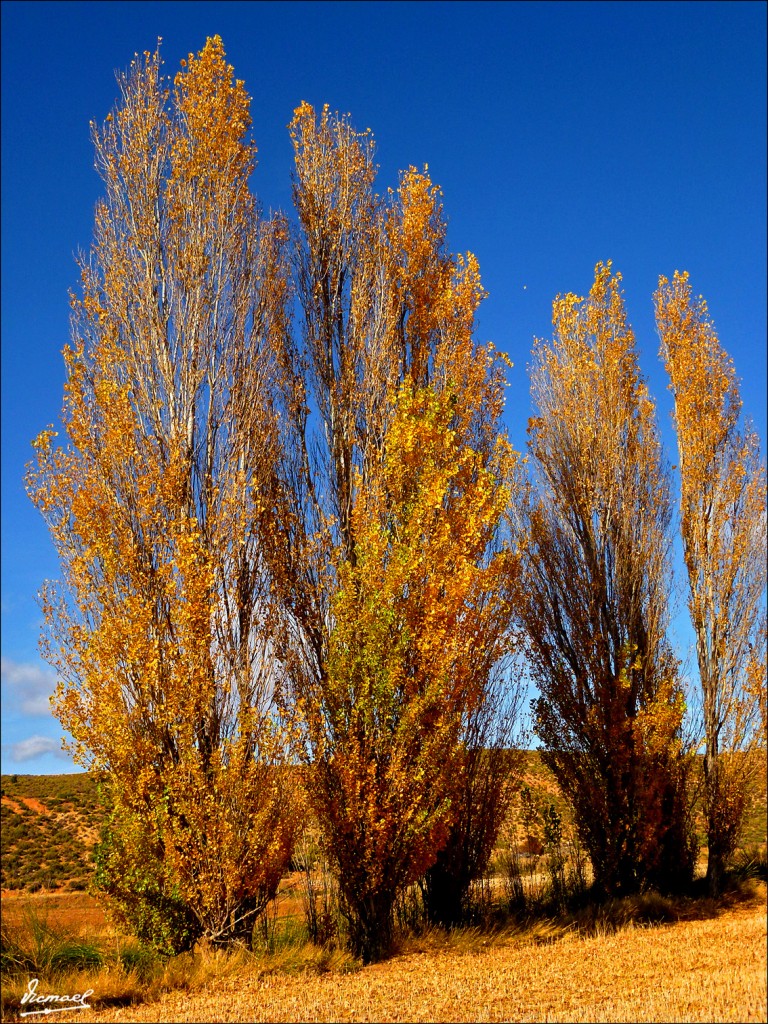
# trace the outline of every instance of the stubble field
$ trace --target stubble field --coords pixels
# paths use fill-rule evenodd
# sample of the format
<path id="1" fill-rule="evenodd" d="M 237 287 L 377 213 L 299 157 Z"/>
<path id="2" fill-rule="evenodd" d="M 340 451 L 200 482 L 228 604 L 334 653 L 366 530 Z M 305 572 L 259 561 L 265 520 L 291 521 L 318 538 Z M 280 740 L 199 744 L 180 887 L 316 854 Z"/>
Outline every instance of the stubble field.
<path id="1" fill-rule="evenodd" d="M 60 1021 L 125 1022 L 311 1021 L 766 1021 L 766 885 L 754 882 L 716 904 L 703 901 L 690 904 L 690 918 L 656 926 L 631 922 L 612 931 L 584 936 L 577 928 L 544 922 L 495 935 L 466 931 L 453 936 L 437 933 L 406 940 L 400 953 L 384 963 L 350 971 L 350 963 L 326 964 L 321 975 L 310 969 L 295 971 L 270 958 L 236 959 L 212 952 L 198 952 L 199 964 L 182 989 L 163 993 L 141 1004 L 98 1008 L 111 1000 L 109 978 L 101 973 L 102 991 L 94 990 L 91 1010 L 56 1013 Z M 62 980 L 72 992 L 100 982 L 87 974 L 73 974 Z"/>

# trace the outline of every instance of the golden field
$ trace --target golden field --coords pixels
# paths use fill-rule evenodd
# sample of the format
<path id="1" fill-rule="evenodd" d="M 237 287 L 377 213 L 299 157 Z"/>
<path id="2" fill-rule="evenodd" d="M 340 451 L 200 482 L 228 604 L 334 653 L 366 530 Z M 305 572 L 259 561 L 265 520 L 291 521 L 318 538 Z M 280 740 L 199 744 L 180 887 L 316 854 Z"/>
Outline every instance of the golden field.
<path id="1" fill-rule="evenodd" d="M 108 1022 L 331 1021 L 766 1021 L 766 885 L 752 881 L 716 904 L 706 900 L 690 901 L 675 923 L 651 925 L 630 921 L 617 929 L 591 924 L 592 935 L 580 933 L 576 925 L 541 922 L 491 935 L 469 930 L 450 935 L 437 932 L 404 940 L 400 952 L 387 962 L 360 969 L 347 960 L 306 963 L 302 970 L 279 958 L 198 951 L 195 969 L 185 973 L 181 988 L 152 995 L 135 984 L 132 997 L 150 1000 L 136 1005 L 114 1005 L 131 997 L 130 977 L 110 975 L 103 967 L 97 975 L 73 974 L 60 980 L 61 993 L 95 987 L 91 1010 L 56 1013 L 57 1020 Z M 14 1001 L 6 991 L 6 1019 L 14 1019 L 21 983 Z M 113 1002 L 112 1009 L 99 1009 L 99 1002 Z"/>

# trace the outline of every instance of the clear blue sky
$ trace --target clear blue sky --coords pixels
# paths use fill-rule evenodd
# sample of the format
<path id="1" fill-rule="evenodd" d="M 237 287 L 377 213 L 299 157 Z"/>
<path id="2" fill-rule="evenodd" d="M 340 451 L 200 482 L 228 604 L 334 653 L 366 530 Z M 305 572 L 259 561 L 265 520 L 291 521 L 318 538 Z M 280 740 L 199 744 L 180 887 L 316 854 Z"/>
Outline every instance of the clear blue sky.
<path id="1" fill-rule="evenodd" d="M 596 261 L 611 259 L 623 275 L 629 315 L 637 334 L 643 368 L 659 403 L 665 439 L 673 446 L 666 383 L 658 359 L 651 298 L 659 275 L 687 268 L 695 291 L 703 294 L 743 383 L 741 395 L 766 447 L 766 4 L 755 2 L 471 3 L 433 2 L 215 2 L 3 2 L 2 11 L 2 772 L 71 771 L 71 762 L 58 752 L 61 730 L 46 708 L 53 678 L 36 651 L 41 618 L 35 596 L 43 579 L 57 577 L 57 564 L 44 525 L 24 493 L 22 479 L 33 436 L 58 417 L 62 399 L 62 348 L 68 338 L 68 290 L 78 285 L 73 253 L 89 247 L 100 182 L 94 170 L 88 121 L 104 119 L 117 97 L 114 69 L 125 69 L 136 52 L 154 48 L 159 35 L 169 74 L 210 35 L 221 34 L 230 61 L 250 92 L 259 159 L 254 184 L 265 207 L 289 209 L 291 148 L 286 126 L 301 99 L 350 113 L 357 128 L 371 127 L 377 140 L 381 188 L 396 184 L 398 169 L 428 163 L 433 179 L 443 186 L 451 249 L 476 252 L 490 297 L 481 309 L 479 340 L 492 340 L 515 361 L 506 416 L 513 442 L 523 447 L 529 409 L 527 367 L 533 337 L 550 334 L 552 300 L 559 292 L 588 290 Z"/>

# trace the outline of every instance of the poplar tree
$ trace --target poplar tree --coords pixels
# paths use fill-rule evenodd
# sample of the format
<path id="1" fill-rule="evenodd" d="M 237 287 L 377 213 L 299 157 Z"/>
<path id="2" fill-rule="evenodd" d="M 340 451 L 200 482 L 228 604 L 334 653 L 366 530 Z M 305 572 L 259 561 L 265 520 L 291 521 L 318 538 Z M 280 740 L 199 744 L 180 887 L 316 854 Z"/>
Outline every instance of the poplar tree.
<path id="1" fill-rule="evenodd" d="M 433 864 L 457 817 L 472 715 L 489 699 L 490 671 L 508 652 L 517 559 L 500 535 L 516 459 L 500 422 L 504 396 L 504 362 L 490 346 L 478 346 L 473 337 L 475 312 L 483 296 L 476 259 L 448 254 L 439 192 L 426 173 L 410 168 L 386 200 L 376 196 L 371 135 L 355 132 L 345 118 L 301 104 L 291 126 L 296 158 L 294 195 L 299 222 L 295 259 L 304 335 L 295 352 L 290 481 L 296 501 L 282 560 L 291 564 L 283 654 L 287 681 L 303 724 L 311 802 L 320 821 L 339 885 L 353 949 L 366 961 L 382 956 L 390 943 L 394 900 Z"/>
<path id="2" fill-rule="evenodd" d="M 627 321 L 619 275 L 599 263 L 589 296 L 563 295 L 553 303 L 554 338 L 536 344 L 531 379 L 535 414 L 529 426 L 529 447 L 534 479 L 521 524 L 529 539 L 520 605 L 540 697 L 535 703 L 536 729 L 543 743 L 543 756 L 574 808 L 576 826 L 591 860 L 597 887 L 610 896 L 634 891 L 650 882 L 673 887 L 691 877 L 695 861 L 686 791 L 687 760 L 680 739 L 685 704 L 675 658 L 666 634 L 670 602 L 671 506 L 669 476 L 655 422 L 655 408 L 639 370 L 633 332 Z"/>
<path id="3" fill-rule="evenodd" d="M 712 896 L 720 892 L 724 869 L 737 844 L 745 810 L 749 779 L 765 764 L 753 755 L 766 743 L 766 501 L 765 468 L 756 434 L 748 424 L 740 428 L 741 401 L 733 363 L 722 348 L 703 297 L 693 297 L 687 273 L 676 272 L 671 282 L 662 276 L 654 299 L 663 359 L 671 382 L 681 478 L 681 530 L 689 587 L 689 607 L 694 630 L 704 717 L 704 787 L 708 850 L 707 882 Z"/>
<path id="4" fill-rule="evenodd" d="M 162 78 L 159 51 L 138 57 L 119 79 L 121 102 L 92 136 L 105 192 L 96 209 L 95 238 L 89 257 L 81 259 L 81 292 L 72 298 L 72 344 L 65 349 L 64 445 L 50 428 L 39 435 L 27 485 L 50 530 L 61 563 L 62 583 L 44 589 L 45 652 L 60 674 L 55 713 L 73 738 L 76 761 L 108 774 L 113 816 L 99 876 L 125 918 L 164 948 L 190 944 L 199 933 L 218 941 L 249 935 L 255 919 L 272 897 L 289 859 L 294 825 L 289 786 L 283 774 L 284 735 L 274 701 L 272 584 L 262 555 L 280 507 L 273 474 L 279 451 L 280 361 L 286 286 L 283 221 L 264 219 L 248 187 L 256 150 L 249 138 L 249 96 L 226 63 L 221 39 L 214 36 L 197 56 L 191 54 L 171 86 Z M 180 920 L 182 930 L 169 934 L 168 914 Z"/>

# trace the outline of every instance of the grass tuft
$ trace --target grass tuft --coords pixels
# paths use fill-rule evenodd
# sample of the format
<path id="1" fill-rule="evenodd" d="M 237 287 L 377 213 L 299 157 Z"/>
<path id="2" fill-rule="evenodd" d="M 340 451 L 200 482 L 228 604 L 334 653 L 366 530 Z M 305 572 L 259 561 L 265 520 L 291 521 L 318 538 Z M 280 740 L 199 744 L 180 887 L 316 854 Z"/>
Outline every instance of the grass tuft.
<path id="1" fill-rule="evenodd" d="M 24 910 L 21 922 L 13 923 L 4 921 L 0 930 L 0 959 L 3 974 L 31 974 L 55 975 L 77 970 L 101 966 L 104 958 L 98 943 L 72 935 L 63 928 L 49 923 L 47 915 L 41 914 L 29 906 Z"/>
<path id="2" fill-rule="evenodd" d="M 763 881 L 768 881 L 768 858 L 766 845 L 753 844 L 739 851 L 734 859 L 732 873 L 738 879 L 759 879 Z"/>

